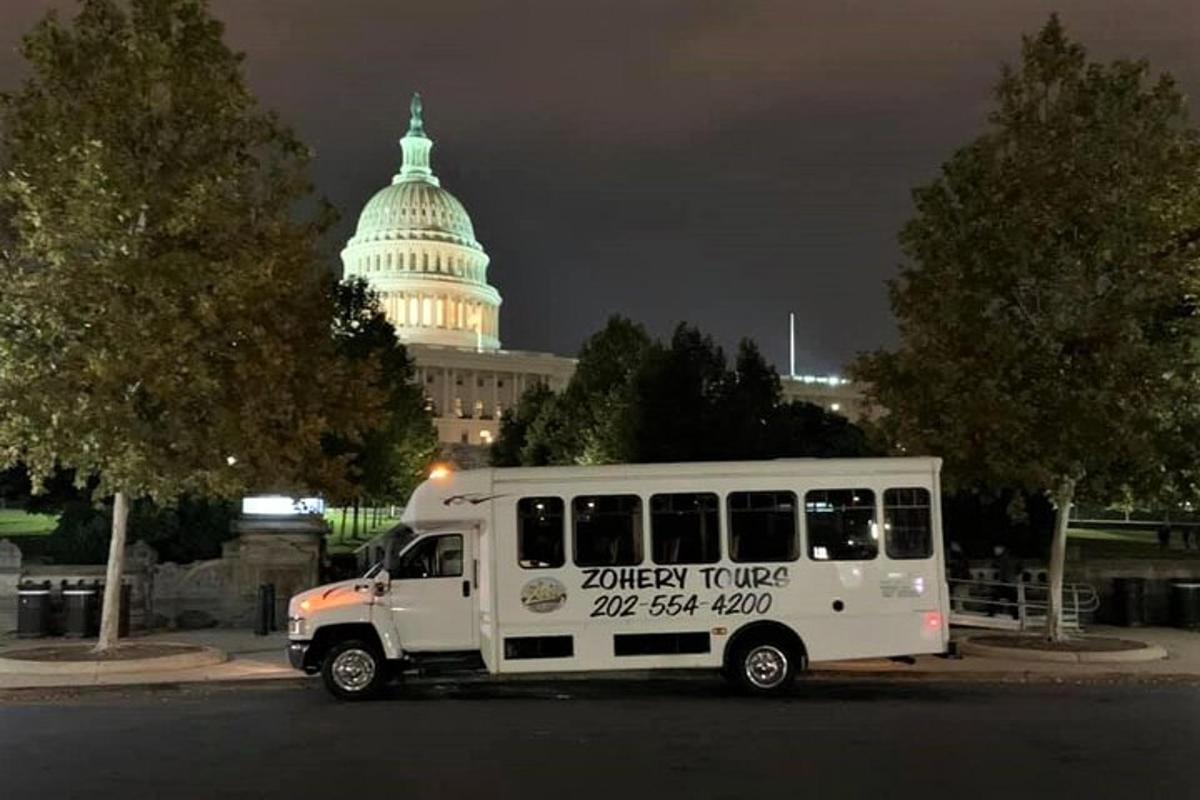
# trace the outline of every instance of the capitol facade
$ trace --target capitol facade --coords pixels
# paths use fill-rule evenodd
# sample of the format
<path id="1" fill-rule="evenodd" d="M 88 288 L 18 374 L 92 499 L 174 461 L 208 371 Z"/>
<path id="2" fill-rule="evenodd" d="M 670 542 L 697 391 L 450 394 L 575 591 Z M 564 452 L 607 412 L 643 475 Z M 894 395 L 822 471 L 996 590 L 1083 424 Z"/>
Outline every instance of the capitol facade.
<path id="1" fill-rule="evenodd" d="M 402 162 L 398 173 L 367 202 L 359 217 L 356 231 L 341 253 L 344 279 L 363 278 L 378 295 L 385 313 L 412 357 L 442 444 L 449 446 L 487 447 L 498 437 L 501 415 L 516 404 L 527 388 L 540 383 L 560 392 L 575 369 L 575 359 L 546 353 L 506 350 L 501 347 L 500 324 L 501 295 L 488 281 L 489 257 L 475 235 L 473 223 L 462 203 L 441 185 L 431 166 L 432 141 L 426 133 L 420 96 L 413 95 L 409 130 L 401 140 Z M 848 383 L 832 377 L 783 378 L 785 397 L 815 402 L 854 419 L 861 410 L 861 395 Z"/>

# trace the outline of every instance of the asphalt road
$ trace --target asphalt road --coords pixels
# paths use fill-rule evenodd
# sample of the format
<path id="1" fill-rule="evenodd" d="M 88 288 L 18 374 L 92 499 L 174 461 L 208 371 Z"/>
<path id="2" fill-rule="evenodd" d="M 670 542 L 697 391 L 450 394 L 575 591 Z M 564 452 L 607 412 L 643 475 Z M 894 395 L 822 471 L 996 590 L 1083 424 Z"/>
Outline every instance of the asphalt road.
<path id="1" fill-rule="evenodd" d="M 289 684 L 100 692 L 70 697 L 27 697 L 0 701 L 0 798 L 399 798 L 516 798 L 536 800 L 664 798 L 997 797 L 1129 797 L 1200 798 L 1200 688 L 1190 687 L 932 684 L 808 683 L 783 700 L 757 700 L 733 696 L 716 680 L 552 681 L 458 685 L 429 683 L 369 704 L 335 704 L 318 686 Z"/>

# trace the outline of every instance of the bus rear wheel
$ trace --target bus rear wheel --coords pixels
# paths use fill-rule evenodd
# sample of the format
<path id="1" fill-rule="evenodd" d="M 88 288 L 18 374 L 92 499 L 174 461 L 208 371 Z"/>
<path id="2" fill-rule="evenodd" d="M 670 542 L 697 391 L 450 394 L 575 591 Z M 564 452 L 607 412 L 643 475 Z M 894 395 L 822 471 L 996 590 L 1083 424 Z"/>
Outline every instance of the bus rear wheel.
<path id="1" fill-rule="evenodd" d="M 802 652 L 775 637 L 755 637 L 738 644 L 724 670 L 724 675 L 746 694 L 770 696 L 786 692 L 794 681 L 798 672 L 806 668 L 806 660 Z"/>
<path id="2" fill-rule="evenodd" d="M 327 690 L 340 700 L 365 700 L 378 696 L 387 682 L 387 664 L 381 653 L 369 643 L 359 640 L 346 640 L 333 645 L 327 652 L 322 664 L 321 674 Z"/>

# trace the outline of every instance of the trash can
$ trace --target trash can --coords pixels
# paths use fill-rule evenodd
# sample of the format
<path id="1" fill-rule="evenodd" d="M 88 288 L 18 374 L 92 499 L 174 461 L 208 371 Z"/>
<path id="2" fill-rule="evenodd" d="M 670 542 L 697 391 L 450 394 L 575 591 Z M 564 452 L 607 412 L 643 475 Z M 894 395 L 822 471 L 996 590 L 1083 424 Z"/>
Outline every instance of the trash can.
<path id="1" fill-rule="evenodd" d="M 1146 617 L 1145 588 L 1147 579 L 1134 577 L 1115 578 L 1113 582 L 1114 594 L 1114 622 L 1118 625 L 1128 627 L 1137 627 L 1145 625 Z"/>
<path id="2" fill-rule="evenodd" d="M 64 635 L 70 637 L 92 637 L 98 635 L 99 623 L 99 591 L 98 584 L 86 585 L 81 580 L 74 586 L 64 585 L 62 590 L 64 610 Z"/>
<path id="3" fill-rule="evenodd" d="M 1174 627 L 1189 629 L 1200 629 L 1200 581 L 1179 581 L 1171 583 L 1171 620 Z"/>
<path id="4" fill-rule="evenodd" d="M 42 583 L 26 582 L 18 585 L 18 636 L 22 638 L 33 638 L 47 636 L 51 631 L 51 586 L 49 580 Z"/>

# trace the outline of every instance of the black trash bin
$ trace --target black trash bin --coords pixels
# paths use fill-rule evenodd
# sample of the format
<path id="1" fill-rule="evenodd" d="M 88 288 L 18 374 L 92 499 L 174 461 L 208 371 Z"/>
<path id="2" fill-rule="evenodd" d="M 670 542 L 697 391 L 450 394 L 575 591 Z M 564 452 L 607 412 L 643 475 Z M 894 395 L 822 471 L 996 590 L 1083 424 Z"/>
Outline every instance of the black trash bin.
<path id="1" fill-rule="evenodd" d="M 100 602 L 98 584 L 85 585 L 81 580 L 74 586 L 64 585 L 62 590 L 64 611 L 64 635 L 70 637 L 92 637 L 98 635 Z"/>
<path id="2" fill-rule="evenodd" d="M 1175 627 L 1189 629 L 1200 629 L 1200 581 L 1176 581 L 1171 584 L 1171 617 L 1172 623 Z"/>
<path id="3" fill-rule="evenodd" d="M 40 583 L 26 582 L 18 585 L 18 636 L 22 638 L 44 637 L 51 633 L 51 585 L 49 581 Z"/>
<path id="4" fill-rule="evenodd" d="M 1138 627 L 1146 624 L 1146 610 L 1145 593 L 1146 579 L 1134 577 L 1114 578 L 1114 620 L 1115 624 L 1128 627 Z"/>

